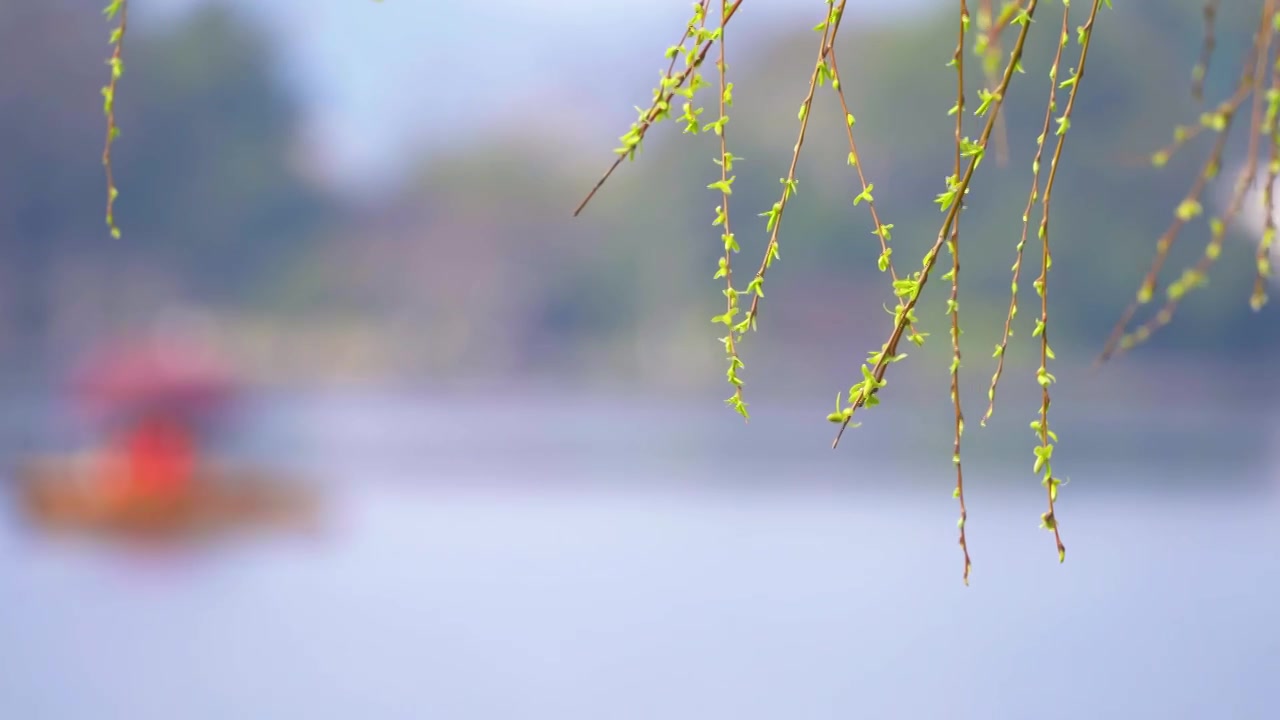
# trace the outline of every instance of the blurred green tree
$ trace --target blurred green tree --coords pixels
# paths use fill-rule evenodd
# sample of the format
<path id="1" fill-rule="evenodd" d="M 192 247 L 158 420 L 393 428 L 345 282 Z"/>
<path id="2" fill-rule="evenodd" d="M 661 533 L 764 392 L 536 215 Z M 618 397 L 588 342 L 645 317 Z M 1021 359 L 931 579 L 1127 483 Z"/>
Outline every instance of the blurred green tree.
<path id="1" fill-rule="evenodd" d="M 113 106 L 125 141 L 113 145 L 113 166 L 120 185 L 130 188 L 115 204 L 115 215 L 130 228 L 128 242 L 103 237 L 101 209 L 82 199 L 102 194 L 102 123 L 95 111 L 95 86 L 100 85 L 101 22 L 71 0 L 17 0 L 0 15 L 0 65 L 22 71 L 0 73 L 0 206 L 1 320 L 8 326 L 0 335 L 10 357 L 39 357 L 38 343 L 73 305 L 92 309 L 103 326 L 128 321 L 129 305 L 149 302 L 126 297 L 149 283 L 170 284 L 180 299 L 214 304 L 262 302 L 274 296 L 276 280 L 306 247 L 306 239 L 341 213 L 341 207 L 295 163 L 300 116 L 295 103 L 276 76 L 270 39 L 222 5 L 200 7 L 167 32 L 131 35 L 129 88 Z"/>

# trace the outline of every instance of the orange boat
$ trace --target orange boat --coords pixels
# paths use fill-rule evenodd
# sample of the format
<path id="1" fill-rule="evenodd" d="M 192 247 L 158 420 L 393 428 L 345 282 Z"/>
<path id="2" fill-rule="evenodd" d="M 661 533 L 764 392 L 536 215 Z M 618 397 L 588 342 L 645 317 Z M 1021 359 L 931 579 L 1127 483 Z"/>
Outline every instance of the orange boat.
<path id="1" fill-rule="evenodd" d="M 236 530 L 261 529 L 314 529 L 319 504 L 313 494 L 295 483 L 288 483 L 252 470 L 205 462 L 195 468 L 188 484 L 180 491 L 153 494 L 122 491 L 102 479 L 114 475 L 111 459 L 98 454 L 33 459 L 18 468 L 20 506 L 29 521 L 45 530 L 100 535 L 156 537 L 200 537 Z"/>
<path id="2" fill-rule="evenodd" d="M 310 526 L 315 516 L 316 500 L 299 485 L 277 481 L 263 473 L 219 463 L 207 457 L 198 430 L 229 404 L 235 388 L 233 372 L 205 347 L 152 338 L 95 355 L 73 381 L 73 396 L 85 416 L 108 427 L 108 443 L 100 450 L 67 456 L 32 459 L 18 469 L 20 503 L 30 522 L 50 530 L 139 535 L 200 535 L 240 528 Z"/>

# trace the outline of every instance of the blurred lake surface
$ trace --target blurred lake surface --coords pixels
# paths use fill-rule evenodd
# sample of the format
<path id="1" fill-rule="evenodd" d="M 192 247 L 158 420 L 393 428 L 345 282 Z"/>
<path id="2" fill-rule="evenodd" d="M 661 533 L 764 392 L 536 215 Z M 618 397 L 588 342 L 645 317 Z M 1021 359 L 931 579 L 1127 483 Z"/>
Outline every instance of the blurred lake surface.
<path id="1" fill-rule="evenodd" d="M 453 400 L 432 405 L 410 399 L 356 394 L 263 400 L 243 452 L 271 459 L 323 487 L 329 511 L 325 531 L 315 536 L 246 537 L 202 546 L 140 549 L 37 536 L 7 510 L 0 525 L 0 718 L 663 718 L 1273 718 L 1280 654 L 1274 599 L 1280 595 L 1280 453 L 1278 420 L 1136 411 L 1131 417 L 1063 419 L 1059 461 L 1070 478 L 1058 505 L 1068 562 L 1058 565 L 1050 534 L 1038 527 L 1045 492 L 1031 472 L 1031 431 L 1015 431 L 1008 450 L 979 447 L 966 467 L 973 586 L 963 587 L 947 426 L 908 434 L 918 420 L 886 410 L 830 450 L 830 428 L 813 409 L 761 408 L 746 426 L 714 402 L 618 404 L 604 399 Z"/>

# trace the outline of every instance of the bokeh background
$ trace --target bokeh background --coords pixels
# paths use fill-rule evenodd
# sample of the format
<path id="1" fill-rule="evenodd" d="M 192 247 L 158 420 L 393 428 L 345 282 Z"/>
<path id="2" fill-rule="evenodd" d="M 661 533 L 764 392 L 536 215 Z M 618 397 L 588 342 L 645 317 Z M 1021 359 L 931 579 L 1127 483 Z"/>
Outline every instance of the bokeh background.
<path id="1" fill-rule="evenodd" d="M 1058 4 L 1044 8 L 1032 52 L 1007 104 L 1009 163 L 984 162 L 962 221 L 965 444 L 973 586 L 964 588 L 955 533 L 945 289 L 935 277 L 917 311 L 931 340 L 893 368 L 883 402 L 832 452 L 826 413 L 889 333 L 891 294 L 851 170 L 834 93 L 821 88 L 757 332 L 743 343 L 749 425 L 724 407 L 723 358 L 711 317 L 721 311 L 712 140 L 662 123 L 578 219 L 570 214 L 607 165 L 690 11 L 686 0 L 494 0 L 482 3 L 131 0 L 115 159 L 120 240 L 103 226 L 102 97 L 109 28 L 95 0 L 9 0 L 0 15 L 0 446 L 4 463 L 85 445 L 95 433 L 67 407 L 66 376 L 94 346 L 178 326 L 213 342 L 238 368 L 248 393 L 218 451 L 301 479 L 325 500 L 324 532 L 145 548 L 48 536 L 22 519 L 7 482 L 0 540 L 0 714 L 14 718 L 383 718 L 1272 717 L 1280 648 L 1272 600 L 1280 589 L 1276 491 L 1280 476 L 1280 309 L 1248 310 L 1261 217 L 1256 198 L 1232 231 L 1209 285 L 1186 298 L 1172 324 L 1134 353 L 1090 369 L 1208 148 L 1206 136 L 1160 171 L 1145 159 L 1200 113 L 1188 87 L 1201 36 L 1201 2 L 1120 3 L 1101 16 L 1054 196 L 1051 334 L 1057 356 L 1054 410 L 1066 564 L 1056 564 L 1027 426 L 1039 408 L 1031 335 L 1038 250 L 1029 242 L 1019 313 L 994 418 L 980 429 L 1045 95 Z M 915 268 L 941 222 L 932 200 L 950 170 L 954 16 L 951 2 L 854 1 L 838 45 L 861 153 L 902 269 Z M 750 0 L 732 24 L 729 53 L 736 99 L 729 139 L 740 162 L 733 200 L 743 268 L 757 264 L 766 240 L 762 219 L 786 171 L 824 3 Z M 1232 92 L 1260 2 L 1221 3 L 1206 96 L 1214 103 Z M 1204 251 L 1206 218 L 1185 229 L 1162 276 L 1167 283 Z M 1205 206 L 1219 214 L 1244 153 L 1245 122 Z"/>

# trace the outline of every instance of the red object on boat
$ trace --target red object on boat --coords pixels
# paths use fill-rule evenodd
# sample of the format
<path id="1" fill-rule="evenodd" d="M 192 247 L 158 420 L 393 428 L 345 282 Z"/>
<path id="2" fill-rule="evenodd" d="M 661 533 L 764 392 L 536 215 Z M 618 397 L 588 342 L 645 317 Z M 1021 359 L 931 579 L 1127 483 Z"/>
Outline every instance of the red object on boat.
<path id="1" fill-rule="evenodd" d="M 197 446 L 192 433 L 185 423 L 162 414 L 143 417 L 119 443 L 116 453 L 121 462 L 122 475 L 114 479 L 120 492 L 148 496 L 171 496 L 187 489 L 191 481 L 197 456 Z"/>
<path id="2" fill-rule="evenodd" d="M 89 354 L 87 361 L 72 379 L 72 396 L 81 409 L 95 417 L 125 415 L 161 410 L 193 419 L 211 414 L 227 405 L 234 395 L 237 384 L 233 368 L 210 349 L 198 343 L 159 339 L 145 340 L 108 347 Z"/>

